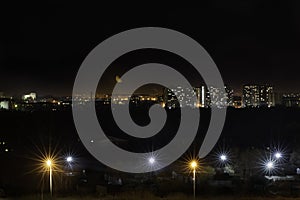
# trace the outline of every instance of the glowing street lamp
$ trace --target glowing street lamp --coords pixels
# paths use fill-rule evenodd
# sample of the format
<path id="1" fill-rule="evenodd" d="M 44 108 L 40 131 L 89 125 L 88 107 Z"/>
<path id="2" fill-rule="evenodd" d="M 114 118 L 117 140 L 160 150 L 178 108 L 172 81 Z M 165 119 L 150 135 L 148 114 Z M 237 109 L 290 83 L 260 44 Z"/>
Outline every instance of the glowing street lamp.
<path id="1" fill-rule="evenodd" d="M 198 163 L 197 165 L 197 161 L 191 161 L 190 166 L 193 170 L 197 167 Z"/>
<path id="2" fill-rule="evenodd" d="M 46 161 L 46 165 L 49 169 L 49 180 L 50 194 L 52 197 L 52 171 L 53 161 L 51 159 L 47 159 Z"/>
<path id="3" fill-rule="evenodd" d="M 272 161 L 270 161 L 266 163 L 266 166 L 267 170 L 272 170 L 274 167 L 274 162 Z"/>
<path id="4" fill-rule="evenodd" d="M 227 157 L 225 154 L 223 154 L 220 156 L 220 160 L 223 162 L 226 162 L 228 158 Z"/>
<path id="5" fill-rule="evenodd" d="M 77 162 L 77 158 L 74 153 L 70 152 L 66 153 L 65 156 L 64 154 L 62 158 L 64 162 L 64 166 L 65 170 L 67 170 L 68 171 L 73 169 L 73 165 L 77 165 L 78 164 Z"/>
<path id="6" fill-rule="evenodd" d="M 46 162 L 46 164 L 49 168 L 50 166 L 51 168 L 52 162 L 49 158 Z"/>
<path id="7" fill-rule="evenodd" d="M 278 153 L 275 153 L 275 157 L 277 160 L 281 158 L 282 158 L 282 154 L 280 152 L 276 152 Z"/>
<path id="8" fill-rule="evenodd" d="M 269 175 L 273 172 L 272 171 L 276 170 L 276 161 L 272 160 L 268 160 L 270 161 L 266 161 L 265 164 L 265 170 Z"/>
<path id="9" fill-rule="evenodd" d="M 156 161 L 154 157 L 150 157 L 148 161 L 151 166 L 155 164 Z"/>
<path id="10" fill-rule="evenodd" d="M 190 167 L 193 171 L 193 195 L 195 199 L 196 193 L 196 169 L 198 166 L 198 162 L 196 160 L 192 160 L 190 163 Z"/>
<path id="11" fill-rule="evenodd" d="M 66 158 L 67 163 L 71 163 L 73 161 L 73 157 L 69 156 Z"/>

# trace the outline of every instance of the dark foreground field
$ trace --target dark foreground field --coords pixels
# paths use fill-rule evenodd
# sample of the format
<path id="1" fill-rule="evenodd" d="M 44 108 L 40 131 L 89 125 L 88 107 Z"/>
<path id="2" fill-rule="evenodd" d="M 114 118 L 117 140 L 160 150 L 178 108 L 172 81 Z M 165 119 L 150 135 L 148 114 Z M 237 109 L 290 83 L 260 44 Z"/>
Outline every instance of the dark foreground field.
<path id="1" fill-rule="evenodd" d="M 128 193 L 129 194 L 124 194 L 116 196 L 107 196 L 103 197 L 89 196 L 83 196 L 61 197 L 51 197 L 53 198 L 48 197 L 40 198 L 42 197 L 37 195 L 18 197 L 20 198 L 9 198 L 1 199 L 0 197 L 0 200 L 37 200 L 41 199 L 48 200 L 52 199 L 53 200 L 190 200 L 194 199 L 193 196 L 189 196 L 182 194 L 173 194 L 163 198 L 155 196 L 151 194 L 147 193 L 140 194 Z M 199 196 L 195 198 L 198 200 L 300 200 L 300 198 L 282 197 L 264 197 L 254 196 L 250 197 L 242 196 Z"/>
<path id="2" fill-rule="evenodd" d="M 147 192 L 133 193 L 138 188 L 154 189 L 149 186 L 141 186 L 141 177 L 137 178 L 127 174 L 114 171 L 103 165 L 89 154 L 79 140 L 70 111 L 62 111 L 60 112 L 0 112 L 1 129 L 0 134 L 0 164 L 0 188 L 4 190 L 7 199 L 51 199 L 46 195 L 48 191 L 48 170 L 38 171 L 44 163 L 40 158 L 41 154 L 40 150 L 48 150 L 51 146 L 57 150 L 59 160 L 68 152 L 75 152 L 76 164 L 73 170 L 74 174 L 71 178 L 63 176 L 67 170 L 63 165 L 62 170 L 54 173 L 54 199 L 148 199 L 192 199 L 192 186 L 190 182 L 186 183 L 184 181 L 189 175 L 185 170 L 186 164 L 181 161 L 158 172 L 157 179 L 171 180 L 165 183 L 156 184 L 159 191 L 171 191 L 162 197 L 158 194 L 154 195 Z M 234 170 L 232 176 L 222 176 L 217 168 L 213 158 L 214 153 L 203 160 L 201 172 L 197 175 L 199 182 L 197 186 L 198 199 L 274 199 L 274 196 L 254 197 L 247 197 L 256 194 L 274 194 L 290 196 L 300 196 L 299 177 L 296 173 L 296 169 L 300 167 L 300 148 L 299 144 L 300 138 L 300 109 L 273 108 L 269 109 L 228 109 L 226 122 L 219 143 L 225 144 L 232 154 L 231 164 Z M 121 133 L 108 118 L 109 112 L 104 109 L 99 117 L 99 121 L 103 120 L 102 124 L 107 131 L 108 135 L 117 138 L 122 148 L 138 152 L 149 149 L 154 146 L 158 148 L 168 143 L 174 136 L 170 131 L 176 132 L 177 127 L 172 120 L 176 121 L 176 117 L 170 118 L 170 122 L 156 138 L 149 140 L 136 141 Z M 275 191 L 271 187 L 271 192 L 263 190 L 267 185 L 264 175 L 258 164 L 261 158 L 260 151 L 264 151 L 273 143 L 279 142 L 284 148 L 284 160 L 279 171 L 273 174 L 280 176 L 290 175 L 295 177 L 295 181 L 279 185 Z M 125 188 L 135 183 L 135 188 L 121 190 L 124 191 L 116 196 L 107 195 L 103 196 L 95 194 L 96 186 L 106 186 L 105 174 L 115 178 L 121 177 Z M 195 141 L 195 146 L 200 145 L 209 121 L 210 110 L 202 109 L 201 114 L 200 128 Z M 209 184 L 221 181 L 229 182 L 233 184 L 232 190 L 210 189 Z M 87 181 L 87 188 L 95 193 L 89 192 L 85 195 L 80 195 L 80 187 Z M 175 183 L 172 177 L 173 170 L 177 173 L 180 187 L 173 187 Z M 72 183 L 68 193 L 63 192 L 66 178 Z M 143 122 L 148 120 L 142 117 L 144 113 L 137 112 L 135 117 Z M 39 194 L 44 187 L 44 198 Z M 276 199 L 289 199 L 276 196 Z M 225 193 L 226 197 L 221 195 Z"/>

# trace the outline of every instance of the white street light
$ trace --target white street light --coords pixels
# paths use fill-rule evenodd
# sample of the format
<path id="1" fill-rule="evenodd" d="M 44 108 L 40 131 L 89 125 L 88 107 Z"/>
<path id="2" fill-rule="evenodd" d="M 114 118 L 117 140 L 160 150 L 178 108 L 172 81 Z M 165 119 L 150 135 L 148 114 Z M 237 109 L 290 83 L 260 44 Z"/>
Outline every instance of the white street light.
<path id="1" fill-rule="evenodd" d="M 150 165 L 153 165 L 156 161 L 154 157 L 150 157 L 148 161 Z"/>
<path id="2" fill-rule="evenodd" d="M 275 158 L 278 159 L 282 158 L 282 154 L 280 152 L 276 152 L 278 153 L 275 153 Z"/>
<path id="3" fill-rule="evenodd" d="M 270 175 L 271 174 L 274 169 L 275 171 L 276 166 L 274 165 L 276 165 L 275 161 L 269 160 L 271 161 L 267 161 L 265 164 L 265 171 Z"/>
<path id="4" fill-rule="evenodd" d="M 224 154 L 223 153 L 220 157 L 220 160 L 223 162 L 227 161 L 227 156 Z"/>
<path id="5" fill-rule="evenodd" d="M 266 167 L 268 170 L 272 170 L 274 167 L 274 162 L 272 161 L 270 161 L 266 163 Z"/>
<path id="6" fill-rule="evenodd" d="M 67 162 L 70 163 L 74 160 L 73 159 L 71 156 L 68 156 L 66 159 Z"/>

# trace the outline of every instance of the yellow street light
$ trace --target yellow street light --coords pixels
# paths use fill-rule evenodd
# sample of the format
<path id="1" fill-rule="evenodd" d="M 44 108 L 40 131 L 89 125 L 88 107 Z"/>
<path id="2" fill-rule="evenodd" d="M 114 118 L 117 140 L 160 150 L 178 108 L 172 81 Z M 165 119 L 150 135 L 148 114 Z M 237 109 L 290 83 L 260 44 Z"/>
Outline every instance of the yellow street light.
<path id="1" fill-rule="evenodd" d="M 193 160 L 192 162 L 191 160 L 190 166 L 194 171 L 195 167 L 196 169 L 198 165 L 197 161 Z"/>
<path id="2" fill-rule="evenodd" d="M 51 168 L 52 162 L 49 158 L 46 162 L 46 164 L 49 168 L 50 166 Z"/>
<path id="3" fill-rule="evenodd" d="M 53 161 L 51 159 L 47 159 L 46 162 L 46 164 L 49 168 L 49 184 L 50 194 L 52 197 L 52 169 Z"/>
<path id="4" fill-rule="evenodd" d="M 196 170 L 198 166 L 198 161 L 196 160 L 192 160 L 190 163 L 190 167 L 193 171 L 193 195 L 195 199 L 196 193 Z"/>

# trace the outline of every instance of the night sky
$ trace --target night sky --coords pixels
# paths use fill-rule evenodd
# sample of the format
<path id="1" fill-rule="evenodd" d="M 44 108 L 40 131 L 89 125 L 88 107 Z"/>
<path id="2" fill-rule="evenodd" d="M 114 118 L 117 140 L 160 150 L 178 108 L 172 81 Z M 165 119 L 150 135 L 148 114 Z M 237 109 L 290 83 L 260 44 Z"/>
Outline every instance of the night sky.
<path id="1" fill-rule="evenodd" d="M 129 6 L 108 7 L 104 5 L 60 4 L 49 3 L 38 5 L 28 4 L 0 5 L 0 90 L 9 95 L 18 95 L 35 90 L 39 95 L 71 95 L 72 87 L 77 71 L 85 57 L 95 46 L 105 39 L 115 34 L 128 29 L 147 26 L 156 26 L 174 29 L 188 35 L 196 40 L 205 48 L 215 61 L 223 77 L 225 83 L 232 87 L 239 93 L 243 84 L 250 83 L 264 83 L 273 84 L 277 92 L 300 92 L 300 1 L 281 2 L 282 4 L 271 3 L 266 1 L 237 1 L 230 3 L 223 1 L 209 1 L 210 3 L 190 5 L 180 5 L 176 7 L 164 6 L 148 2 L 139 5 Z"/>

